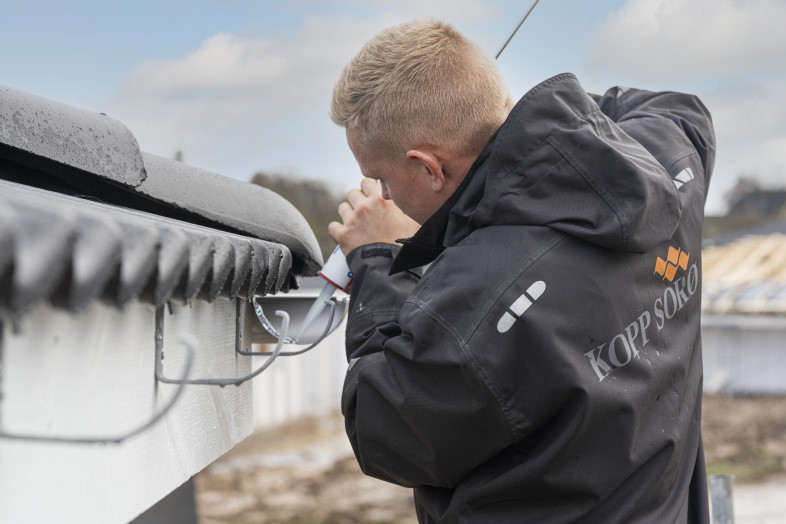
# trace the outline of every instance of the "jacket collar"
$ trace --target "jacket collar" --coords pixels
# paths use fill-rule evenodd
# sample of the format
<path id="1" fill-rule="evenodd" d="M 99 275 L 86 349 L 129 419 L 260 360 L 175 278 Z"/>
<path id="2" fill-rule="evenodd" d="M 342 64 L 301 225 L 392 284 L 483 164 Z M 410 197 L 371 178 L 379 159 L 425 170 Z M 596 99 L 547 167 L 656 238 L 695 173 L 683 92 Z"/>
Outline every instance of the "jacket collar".
<path id="1" fill-rule="evenodd" d="M 480 181 L 481 189 L 485 180 L 486 162 L 491 152 L 491 145 L 496 137 L 496 133 L 478 156 L 460 184 L 453 193 L 439 209 L 430 217 L 424 223 L 412 238 L 399 240 L 403 245 L 392 265 L 389 274 L 394 274 L 431 263 L 448 245 L 452 245 L 465 236 L 458 231 L 465 231 L 467 225 L 465 215 L 454 213 L 454 209 L 470 187 L 474 188 Z"/>

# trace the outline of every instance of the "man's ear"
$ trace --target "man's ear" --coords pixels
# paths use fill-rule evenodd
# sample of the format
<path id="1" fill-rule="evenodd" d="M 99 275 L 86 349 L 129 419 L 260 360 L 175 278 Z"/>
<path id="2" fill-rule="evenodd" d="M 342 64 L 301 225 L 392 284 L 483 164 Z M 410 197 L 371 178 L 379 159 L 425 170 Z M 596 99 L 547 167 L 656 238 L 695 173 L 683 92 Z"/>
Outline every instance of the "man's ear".
<path id="1" fill-rule="evenodd" d="M 446 178 L 443 169 L 443 161 L 431 151 L 424 149 L 415 149 L 407 151 L 406 156 L 408 160 L 417 162 L 425 169 L 429 179 L 431 187 L 433 192 L 438 193 L 442 191 L 446 185 Z"/>

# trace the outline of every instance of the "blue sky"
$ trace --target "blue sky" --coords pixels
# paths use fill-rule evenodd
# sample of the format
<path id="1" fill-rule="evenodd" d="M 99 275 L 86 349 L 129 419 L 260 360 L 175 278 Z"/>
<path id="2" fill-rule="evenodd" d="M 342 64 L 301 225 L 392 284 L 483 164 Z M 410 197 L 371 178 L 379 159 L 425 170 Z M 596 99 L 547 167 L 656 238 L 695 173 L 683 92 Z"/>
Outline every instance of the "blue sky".
<path id="1" fill-rule="evenodd" d="M 144 151 L 171 158 L 181 149 L 187 163 L 235 178 L 247 179 L 258 169 L 298 177 L 326 179 L 340 193 L 356 185 L 361 177 L 345 144 L 344 133 L 328 119 L 330 91 L 343 66 L 367 39 L 381 28 L 416 17 L 437 17 L 447 21 L 495 54 L 531 3 L 508 0 L 303 0 L 275 1 L 226 0 L 88 1 L 0 0 L 0 84 L 115 117 L 132 130 Z M 786 186 L 786 31 L 786 2 L 768 0 L 542 0 L 499 60 L 515 99 L 550 75 L 574 71 L 587 91 L 602 92 L 614 85 L 687 91 L 700 95 L 715 117 L 719 156 L 707 207 L 710 214 L 724 211 L 724 194 L 741 174 L 755 174 L 764 186 Z"/>

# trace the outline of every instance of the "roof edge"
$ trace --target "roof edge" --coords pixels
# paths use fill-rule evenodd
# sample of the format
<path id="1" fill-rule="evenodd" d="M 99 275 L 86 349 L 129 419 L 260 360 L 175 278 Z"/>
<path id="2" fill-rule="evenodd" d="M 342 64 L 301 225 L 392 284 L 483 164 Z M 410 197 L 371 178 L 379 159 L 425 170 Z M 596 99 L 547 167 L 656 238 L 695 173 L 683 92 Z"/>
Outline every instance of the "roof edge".
<path id="1" fill-rule="evenodd" d="M 144 181 L 146 177 L 143 158 L 137 140 L 128 128 L 118 121 L 102 113 L 95 113 L 0 85 L 0 143 L 10 149 L 20 151 L 36 157 L 94 174 L 124 186 L 136 187 Z"/>

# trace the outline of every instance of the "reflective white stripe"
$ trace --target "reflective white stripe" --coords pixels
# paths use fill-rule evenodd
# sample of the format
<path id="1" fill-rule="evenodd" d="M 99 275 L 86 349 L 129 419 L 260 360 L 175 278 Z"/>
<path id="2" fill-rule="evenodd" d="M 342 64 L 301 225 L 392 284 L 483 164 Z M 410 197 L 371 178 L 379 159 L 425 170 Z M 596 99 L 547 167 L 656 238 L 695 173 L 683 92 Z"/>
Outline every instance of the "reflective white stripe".
<path id="1" fill-rule="evenodd" d="M 505 312 L 498 322 L 497 328 L 500 333 L 504 333 L 510 329 L 513 325 L 516 320 L 517 319 L 510 314 L 511 313 Z"/>
<path id="2" fill-rule="evenodd" d="M 686 183 L 694 179 L 694 176 L 691 168 L 689 167 L 684 169 L 675 176 L 674 179 L 675 186 L 679 189 Z"/>
<path id="3" fill-rule="evenodd" d="M 533 303 L 523 294 L 510 306 L 510 310 L 517 316 L 521 316 Z"/>
<path id="4" fill-rule="evenodd" d="M 534 300 L 536 300 L 544 293 L 546 286 L 545 281 L 537 281 L 529 286 L 525 294 L 520 295 L 509 308 L 511 312 L 505 312 L 498 321 L 497 328 L 500 333 L 504 333 L 510 329 L 515 322 L 517 318 L 522 316 L 532 305 Z"/>
<path id="5" fill-rule="evenodd" d="M 527 290 L 527 292 L 535 301 L 542 295 L 546 288 L 546 285 L 544 281 L 537 281 L 530 286 Z"/>

